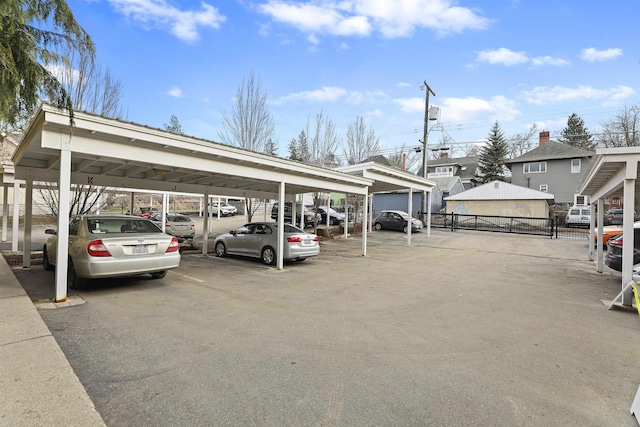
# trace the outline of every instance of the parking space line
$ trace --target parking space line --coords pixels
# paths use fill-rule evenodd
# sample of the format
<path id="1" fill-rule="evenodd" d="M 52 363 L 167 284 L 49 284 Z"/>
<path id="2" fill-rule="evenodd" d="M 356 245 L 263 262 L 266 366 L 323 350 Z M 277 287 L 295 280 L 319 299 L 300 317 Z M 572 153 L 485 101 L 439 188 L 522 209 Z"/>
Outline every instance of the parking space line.
<path id="1" fill-rule="evenodd" d="M 172 270 L 170 270 L 169 273 L 172 274 L 178 275 L 184 278 L 189 279 L 200 283 L 204 283 L 207 281 L 199 279 L 198 279 L 194 277 L 178 273 Z"/>

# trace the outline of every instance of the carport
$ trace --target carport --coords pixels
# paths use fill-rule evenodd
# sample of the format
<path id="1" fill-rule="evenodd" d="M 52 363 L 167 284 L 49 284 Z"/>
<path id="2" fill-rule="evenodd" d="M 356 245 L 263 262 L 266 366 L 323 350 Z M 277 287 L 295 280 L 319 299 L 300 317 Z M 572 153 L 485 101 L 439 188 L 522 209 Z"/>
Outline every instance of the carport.
<path id="1" fill-rule="evenodd" d="M 135 188 L 163 192 L 179 192 L 203 195 L 207 199 L 210 194 L 223 194 L 234 197 L 251 197 L 278 200 L 282 206 L 286 200 L 294 201 L 297 195 L 318 190 L 368 196 L 377 192 L 405 189 L 431 192 L 434 183 L 418 176 L 393 168 L 371 163 L 356 165 L 336 170 L 329 170 L 233 147 L 198 138 L 174 134 L 159 129 L 82 112 L 75 112 L 74 126 L 70 128 L 68 114 L 44 103 L 35 115 L 13 157 L 16 178 L 24 181 L 26 186 L 24 251 L 23 266 L 30 267 L 32 199 L 34 182 L 58 182 L 60 207 L 69 205 L 72 184 L 79 184 L 119 188 Z M 58 254 L 56 274 L 56 301 L 64 301 L 66 297 L 67 247 L 61 243 L 68 240 L 68 219 L 66 215 L 58 218 Z M 203 255 L 208 251 L 208 205 L 205 205 L 204 220 Z M 363 219 L 362 255 L 366 255 L 367 218 L 370 213 L 368 206 Z M 279 241 L 277 268 L 283 269 L 282 250 L 283 240 L 281 235 Z M 283 231 L 284 212 L 280 212 L 278 221 Z"/>
<path id="2" fill-rule="evenodd" d="M 578 189 L 579 194 L 589 196 L 591 207 L 590 233 L 592 234 L 597 222 L 598 241 L 602 242 L 604 213 L 604 198 L 615 196 L 623 196 L 623 227 L 624 240 L 623 251 L 622 286 L 621 299 L 623 305 L 632 306 L 633 292 L 629 285 L 633 280 L 634 233 L 633 231 L 635 203 L 638 181 L 638 164 L 640 160 L 640 147 L 621 147 L 596 150 L 596 157 L 592 160 L 591 165 Z M 604 256 L 602 245 L 594 249 L 593 236 L 590 236 L 589 247 L 589 256 L 592 261 L 597 256 L 597 271 L 602 273 Z"/>
<path id="3" fill-rule="evenodd" d="M 82 112 L 75 112 L 72 128 L 68 114 L 44 103 L 38 110 L 13 156 L 15 178 L 24 180 L 26 187 L 23 267 L 30 267 L 33 182 L 58 182 L 59 206 L 69 206 L 72 184 L 79 184 L 119 188 L 135 188 L 164 192 L 178 192 L 204 195 L 206 201 L 210 194 L 224 194 L 229 196 L 277 199 L 281 206 L 288 200 L 294 200 L 297 194 L 321 190 L 367 196 L 371 179 L 253 152 L 206 140 L 167 132 L 159 129 Z M 65 301 L 67 294 L 67 248 L 69 217 L 59 214 L 55 302 Z M 208 204 L 205 204 L 204 221 L 203 254 L 208 252 Z M 283 269 L 282 249 L 284 237 L 279 234 L 277 269 Z M 366 256 L 366 223 L 363 224 L 362 253 Z M 282 234 L 285 213 L 281 209 L 278 222 Z"/>
<path id="4" fill-rule="evenodd" d="M 430 236 L 431 201 L 431 193 L 436 184 L 435 182 L 397 168 L 392 167 L 373 162 L 368 162 L 337 168 L 336 170 L 372 180 L 372 185 L 368 187 L 370 196 L 367 203 L 368 222 L 371 227 L 372 219 L 371 199 L 377 193 L 404 190 L 409 190 L 407 212 L 412 213 L 412 194 L 414 190 L 427 193 L 428 197 L 427 224 L 426 223 L 427 236 Z M 411 244 L 411 227 L 409 226 L 407 234 L 408 244 Z"/>

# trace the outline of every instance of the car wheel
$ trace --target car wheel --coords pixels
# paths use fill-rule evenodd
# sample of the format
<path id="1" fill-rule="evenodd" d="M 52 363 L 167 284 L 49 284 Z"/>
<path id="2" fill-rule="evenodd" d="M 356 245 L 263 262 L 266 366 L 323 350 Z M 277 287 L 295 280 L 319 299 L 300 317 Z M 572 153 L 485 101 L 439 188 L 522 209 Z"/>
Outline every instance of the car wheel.
<path id="1" fill-rule="evenodd" d="M 81 289 L 87 285 L 87 279 L 78 277 L 72 260 L 70 257 L 68 261 L 67 282 L 68 288 L 73 289 Z"/>
<path id="2" fill-rule="evenodd" d="M 165 270 L 161 270 L 163 271 L 160 271 L 152 273 L 151 274 L 152 279 L 160 279 L 165 277 L 167 273 L 167 271 Z"/>
<path id="3" fill-rule="evenodd" d="M 303 262 L 308 258 L 299 258 L 295 260 L 298 262 Z"/>
<path id="4" fill-rule="evenodd" d="M 276 254 L 274 249 L 268 246 L 262 250 L 261 258 L 264 264 L 269 265 L 274 265 L 276 261 Z"/>
<path id="5" fill-rule="evenodd" d="M 379 223 L 375 223 L 374 225 L 374 229 L 378 231 L 380 231 L 382 229 L 382 225 Z"/>
<path id="6" fill-rule="evenodd" d="M 53 264 L 51 264 L 48 257 L 48 253 L 45 245 L 43 248 L 43 266 L 44 270 L 48 271 L 52 271 L 55 269 L 54 268 Z"/>
<path id="7" fill-rule="evenodd" d="M 406 233 L 408 232 L 408 227 L 406 224 L 403 228 L 403 232 Z"/>
<path id="8" fill-rule="evenodd" d="M 222 242 L 217 242 L 215 246 L 215 250 L 216 256 L 221 257 L 225 256 L 226 254 L 226 248 L 224 243 Z"/>

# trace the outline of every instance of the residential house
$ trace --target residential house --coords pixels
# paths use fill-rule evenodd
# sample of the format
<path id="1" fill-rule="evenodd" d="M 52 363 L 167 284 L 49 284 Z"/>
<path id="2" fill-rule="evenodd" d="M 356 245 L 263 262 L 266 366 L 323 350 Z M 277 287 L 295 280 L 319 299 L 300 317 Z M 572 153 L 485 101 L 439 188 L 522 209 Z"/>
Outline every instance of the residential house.
<path id="1" fill-rule="evenodd" d="M 508 161 L 507 165 L 511 171 L 511 184 L 539 191 L 552 193 L 555 197 L 556 208 L 566 208 L 574 204 L 578 195 L 577 190 L 584 176 L 595 153 L 558 142 L 549 141 L 549 132 L 540 132 L 539 146 L 532 150 L 518 157 Z"/>
<path id="2" fill-rule="evenodd" d="M 478 183 L 475 177 L 480 156 L 473 156 L 457 158 L 448 157 L 446 154 L 438 159 L 432 160 L 428 160 L 427 166 L 428 176 L 429 179 L 443 177 L 459 177 L 463 185 L 465 190 L 475 187 Z M 418 174 L 422 175 L 422 167 Z"/>

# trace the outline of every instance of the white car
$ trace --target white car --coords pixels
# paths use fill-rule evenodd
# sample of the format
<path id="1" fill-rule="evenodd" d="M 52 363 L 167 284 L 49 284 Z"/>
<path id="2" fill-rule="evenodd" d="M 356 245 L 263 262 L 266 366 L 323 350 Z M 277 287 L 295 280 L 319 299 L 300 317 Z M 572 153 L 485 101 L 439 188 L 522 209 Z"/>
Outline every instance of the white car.
<path id="1" fill-rule="evenodd" d="M 212 202 L 210 205 L 210 212 L 214 215 L 218 215 L 218 211 L 220 211 L 220 216 L 232 216 L 237 214 L 237 208 L 225 202 L 217 203 L 219 202 Z"/>
<path id="2" fill-rule="evenodd" d="M 588 228 L 590 223 L 591 209 L 587 206 L 574 206 L 569 209 L 566 218 L 566 227 L 584 227 Z"/>

